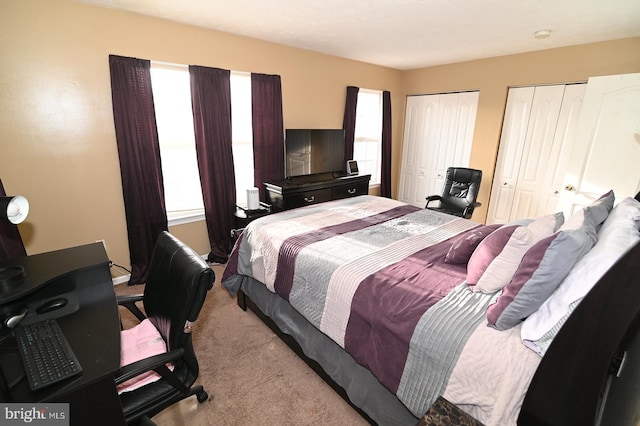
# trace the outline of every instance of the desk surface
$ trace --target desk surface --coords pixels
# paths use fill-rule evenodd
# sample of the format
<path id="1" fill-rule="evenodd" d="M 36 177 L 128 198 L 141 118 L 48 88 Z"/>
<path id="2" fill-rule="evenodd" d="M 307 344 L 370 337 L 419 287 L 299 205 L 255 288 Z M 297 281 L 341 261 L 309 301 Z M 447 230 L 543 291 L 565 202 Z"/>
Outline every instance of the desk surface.
<path id="1" fill-rule="evenodd" d="M 108 266 L 109 261 L 103 246 L 100 242 L 86 245 L 53 251 L 0 262 L 0 267 L 15 266 L 23 266 L 27 272 L 24 282 L 18 285 L 0 290 L 0 306 L 29 295 L 47 286 L 51 281 L 59 279 L 65 275 L 74 273 L 78 270 L 85 268 L 95 267 L 103 264 Z"/>
<path id="2" fill-rule="evenodd" d="M 13 336 L 0 343 L 0 355 L 2 362 L 2 372 L 8 388 L 8 399 L 13 402 L 71 402 L 71 416 L 73 424 L 80 424 L 73 420 L 83 408 L 74 405 L 81 394 L 91 393 L 91 389 L 99 382 L 113 383 L 112 373 L 120 367 L 120 326 L 117 303 L 109 268 L 108 258 L 102 244 L 97 243 L 88 245 L 46 253 L 5 262 L 0 265 L 16 264 L 26 267 L 28 285 L 35 288 L 29 290 L 27 296 L 20 299 L 11 298 L 9 303 L 0 297 L 0 303 L 5 309 L 9 306 L 34 306 L 42 301 L 61 294 L 77 298 L 77 303 L 70 312 L 64 308 L 47 314 L 39 315 L 31 309 L 24 321 L 35 321 L 47 317 L 56 317 L 83 370 L 82 374 L 34 392 L 28 386 Z M 104 400 L 97 399 L 91 408 L 93 415 Z M 95 416 L 92 424 L 100 424 L 100 416 Z M 108 387 L 115 391 L 115 385 Z"/>

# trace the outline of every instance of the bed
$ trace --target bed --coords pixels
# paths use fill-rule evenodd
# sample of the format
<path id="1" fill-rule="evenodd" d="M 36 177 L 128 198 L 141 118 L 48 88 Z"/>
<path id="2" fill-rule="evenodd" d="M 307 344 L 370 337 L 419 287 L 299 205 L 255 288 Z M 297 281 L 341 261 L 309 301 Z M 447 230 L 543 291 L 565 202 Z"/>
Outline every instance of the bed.
<path id="1" fill-rule="evenodd" d="M 490 226 L 375 196 L 360 196 L 277 213 L 253 221 L 239 237 L 223 274 L 223 285 L 245 310 L 248 306 L 373 424 L 415 425 L 440 395 L 486 425 L 527 424 L 588 424 L 573 420 L 602 416 L 603 390 L 611 387 L 608 372 L 632 342 L 639 308 L 630 303 L 624 319 L 615 318 L 615 324 L 599 324 L 598 311 L 621 310 L 598 301 L 591 307 L 590 295 L 601 287 L 615 287 L 640 295 L 629 279 L 605 279 L 620 267 L 638 269 L 640 203 L 628 197 L 614 207 L 615 195 L 611 191 L 568 219 L 560 213 Z M 585 398 L 572 396 L 570 407 L 555 409 L 567 399 L 553 379 L 561 376 L 566 382 L 585 375 L 581 362 L 586 362 L 595 379 L 593 409 L 584 408 Z M 582 315 L 593 320 L 598 331 L 606 330 L 611 341 L 597 350 L 604 355 L 596 362 L 577 348 L 599 333 L 574 333 L 571 329 L 583 330 L 574 320 Z M 569 357 L 565 344 L 573 345 Z"/>

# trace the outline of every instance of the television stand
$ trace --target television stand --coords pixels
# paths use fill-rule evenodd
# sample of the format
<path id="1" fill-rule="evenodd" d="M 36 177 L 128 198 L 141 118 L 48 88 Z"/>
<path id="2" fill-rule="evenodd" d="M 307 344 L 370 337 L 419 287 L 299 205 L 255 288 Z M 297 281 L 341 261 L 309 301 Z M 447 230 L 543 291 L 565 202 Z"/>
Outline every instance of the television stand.
<path id="1" fill-rule="evenodd" d="M 287 210 L 317 203 L 368 194 L 369 183 L 371 175 L 341 175 L 333 173 L 324 173 L 322 174 L 298 176 L 272 182 L 264 182 L 267 198 L 266 202 L 271 205 L 271 212 Z"/>

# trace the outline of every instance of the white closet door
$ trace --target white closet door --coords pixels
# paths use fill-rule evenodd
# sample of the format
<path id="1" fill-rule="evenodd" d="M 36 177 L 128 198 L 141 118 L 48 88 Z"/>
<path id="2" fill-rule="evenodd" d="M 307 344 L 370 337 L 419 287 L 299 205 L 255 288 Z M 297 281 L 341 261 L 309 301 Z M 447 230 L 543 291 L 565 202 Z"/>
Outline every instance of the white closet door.
<path id="1" fill-rule="evenodd" d="M 511 220 L 518 218 L 536 217 L 542 193 L 549 190 L 543 186 L 545 181 L 553 142 L 564 92 L 564 85 L 536 87 L 524 147 L 523 155 L 519 170 L 517 181 L 517 186 L 510 215 Z"/>
<path id="2" fill-rule="evenodd" d="M 519 218 L 536 217 L 557 211 L 557 203 L 575 134 L 582 98 L 584 94 L 584 84 L 573 84 L 518 88 L 510 89 L 508 99 L 488 214 L 487 223 L 505 223 Z"/>
<path id="3" fill-rule="evenodd" d="M 560 206 L 567 216 L 577 208 L 587 204 L 608 190 L 613 189 L 617 199 L 635 195 L 640 189 L 640 176 L 638 172 L 640 161 L 640 74 L 628 74 L 622 75 L 595 77 L 589 79 L 579 123 L 576 141 L 565 177 Z"/>
<path id="4" fill-rule="evenodd" d="M 468 167 L 473 139 L 479 92 L 462 92 L 458 93 L 440 95 L 439 113 L 437 135 L 434 145 L 438 151 L 433 157 L 436 161 L 433 168 L 436 174 L 432 178 L 432 185 L 428 189 L 428 193 L 423 196 L 423 201 L 426 196 L 432 194 L 441 194 L 446 178 L 446 170 L 450 167 Z"/>
<path id="5" fill-rule="evenodd" d="M 430 160 L 429 146 L 433 143 L 437 120 L 440 97 L 422 96 L 408 96 L 407 101 L 400 185 L 399 199 L 409 204 L 418 205 L 423 202 L 427 190 Z"/>
<path id="6" fill-rule="evenodd" d="M 565 87 L 561 109 L 551 151 L 547 163 L 547 171 L 541 183 L 540 197 L 537 210 L 532 213 L 533 217 L 554 213 L 561 210 L 558 206 L 560 195 L 564 186 L 565 175 L 568 168 L 578 128 L 580 115 L 587 86 L 585 83 L 570 84 Z"/>
<path id="7" fill-rule="evenodd" d="M 478 99 L 478 92 L 463 92 L 447 94 L 412 96 L 407 97 L 407 106 L 399 198 L 402 201 L 421 207 L 425 205 L 425 197 L 432 194 L 441 194 L 447 168 L 453 166 L 468 167 L 474 130 Z"/>
<path id="8" fill-rule="evenodd" d="M 507 102 L 497 161 L 492 188 L 487 219 L 488 224 L 509 222 L 511 215 L 511 210 L 515 196 L 516 185 L 530 117 L 535 91 L 535 87 L 523 87 L 519 88 L 511 88 L 508 93 Z"/>

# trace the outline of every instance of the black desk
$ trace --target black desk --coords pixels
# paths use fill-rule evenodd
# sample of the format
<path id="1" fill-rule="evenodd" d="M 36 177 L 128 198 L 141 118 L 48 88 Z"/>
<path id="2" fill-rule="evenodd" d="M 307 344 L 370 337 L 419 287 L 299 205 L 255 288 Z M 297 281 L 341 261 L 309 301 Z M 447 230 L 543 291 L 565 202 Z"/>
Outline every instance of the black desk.
<path id="1" fill-rule="evenodd" d="M 33 392 L 28 386 L 14 338 L 10 336 L 0 343 L 0 365 L 4 387 L 0 401 L 21 403 L 70 402 L 70 415 L 71 425 L 116 425 L 125 424 L 112 373 L 120 367 L 120 326 L 117 303 L 110 273 L 108 258 L 101 243 L 96 243 L 83 246 L 30 256 L 0 263 L 0 266 L 22 265 L 28 273 L 23 286 L 27 294 L 18 297 L 12 292 L 0 293 L 0 310 L 29 306 L 29 312 L 23 321 L 32 322 L 49 317 L 56 317 L 83 370 L 82 374 Z M 69 299 L 69 303 L 59 310 L 40 315 L 33 308 L 48 299 L 63 295 Z"/>

